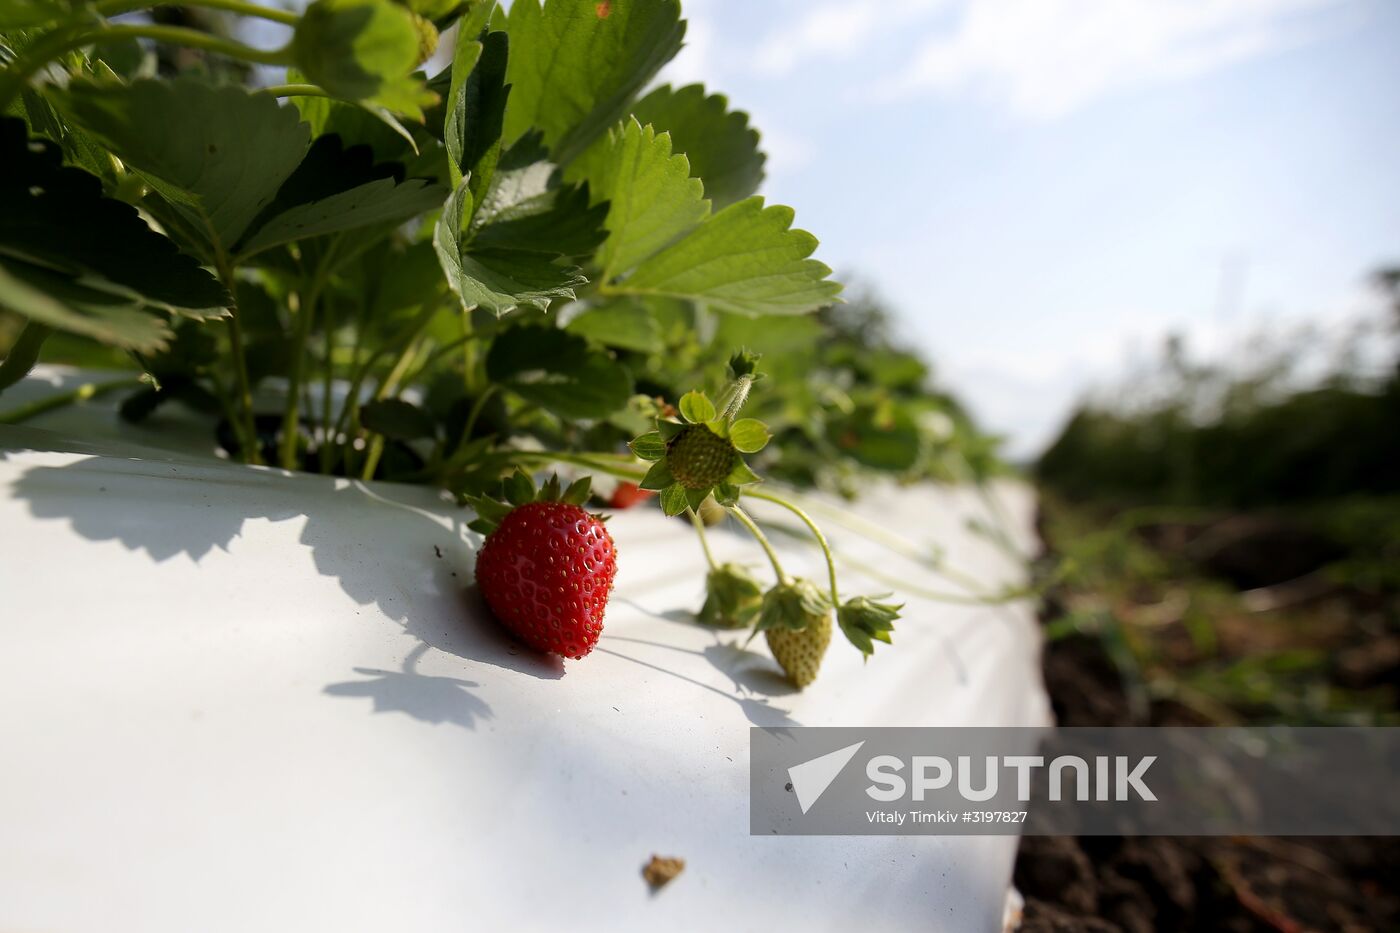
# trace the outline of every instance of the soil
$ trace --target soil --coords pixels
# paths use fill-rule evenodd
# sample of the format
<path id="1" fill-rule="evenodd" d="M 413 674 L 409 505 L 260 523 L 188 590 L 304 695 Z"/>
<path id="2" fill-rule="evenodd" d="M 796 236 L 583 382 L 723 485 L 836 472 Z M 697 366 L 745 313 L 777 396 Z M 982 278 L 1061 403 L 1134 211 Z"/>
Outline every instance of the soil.
<path id="1" fill-rule="evenodd" d="M 1143 931 L 1377 931 L 1400 931 L 1400 838 L 1094 837 L 1026 837 L 1021 844 L 1013 881 L 1026 899 L 1021 930 L 1027 933 L 1139 933 Z M 1173 703 L 1157 701 L 1135 709 L 1113 663 L 1098 638 L 1076 635 L 1048 642 L 1044 657 L 1044 677 L 1059 724 L 1071 726 L 1206 725 L 1200 713 Z M 1058 615 L 1052 594 L 1044 613 L 1047 620 Z M 1250 572 L 1248 583 L 1257 583 L 1260 576 Z"/>

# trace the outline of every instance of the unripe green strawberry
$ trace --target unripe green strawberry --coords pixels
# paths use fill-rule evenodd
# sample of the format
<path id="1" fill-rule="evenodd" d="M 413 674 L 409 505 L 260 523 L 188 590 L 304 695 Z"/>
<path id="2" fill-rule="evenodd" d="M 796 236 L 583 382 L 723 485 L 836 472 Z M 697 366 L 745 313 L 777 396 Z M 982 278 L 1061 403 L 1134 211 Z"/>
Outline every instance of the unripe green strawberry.
<path id="1" fill-rule="evenodd" d="M 797 580 L 776 586 L 765 594 L 757 628 L 763 631 L 771 652 L 792 683 L 800 689 L 814 681 L 832 637 L 832 617 L 830 601 L 822 591 L 809 581 Z"/>
<path id="2" fill-rule="evenodd" d="M 761 605 L 763 592 L 757 580 L 743 566 L 727 563 L 709 570 L 707 578 L 707 596 L 698 616 L 702 623 L 721 628 L 746 628 L 753 620 Z"/>
<path id="3" fill-rule="evenodd" d="M 667 462 L 674 477 L 682 486 L 691 489 L 707 489 L 725 480 L 733 469 L 737 453 L 732 443 L 726 438 L 721 437 L 702 424 L 693 424 L 685 427 L 668 445 Z"/>

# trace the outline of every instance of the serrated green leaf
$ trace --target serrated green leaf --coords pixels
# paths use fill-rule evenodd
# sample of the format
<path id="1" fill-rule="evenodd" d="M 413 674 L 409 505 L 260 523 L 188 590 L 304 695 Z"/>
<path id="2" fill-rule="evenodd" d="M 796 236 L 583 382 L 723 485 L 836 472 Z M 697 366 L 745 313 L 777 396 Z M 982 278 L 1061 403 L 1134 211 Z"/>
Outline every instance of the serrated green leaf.
<path id="1" fill-rule="evenodd" d="M 29 137 L 21 120 L 3 117 L 0 122 L 0 196 L 0 257 L 43 266 L 74 278 L 85 278 L 88 286 L 125 296 L 125 304 L 148 304 L 201 317 L 221 315 L 230 302 L 226 290 L 193 258 L 180 252 L 170 240 L 151 229 L 132 206 L 103 195 L 101 182 L 86 171 L 62 164 L 59 147 L 51 141 Z"/>
<path id="2" fill-rule="evenodd" d="M 656 491 L 663 490 L 677 484 L 668 464 L 664 458 L 654 463 L 642 480 L 638 484 L 640 489 Z"/>
<path id="3" fill-rule="evenodd" d="M 763 449 L 771 438 L 771 434 L 764 423 L 756 419 L 746 418 L 735 421 L 729 428 L 729 437 L 734 446 L 742 453 L 755 453 Z"/>
<path id="4" fill-rule="evenodd" d="M 702 391 L 693 390 L 683 395 L 678 404 L 679 411 L 683 418 L 693 424 L 703 424 L 714 419 L 717 413 L 714 405 Z"/>
<path id="5" fill-rule="evenodd" d="M 508 77 L 512 90 L 505 121 L 505 140 L 508 145 L 535 127 L 543 130 L 545 142 L 559 164 L 566 164 L 625 114 L 633 97 L 680 48 L 685 29 L 677 0 L 548 0 L 542 7 L 537 0 L 517 0 L 510 8 L 507 27 L 512 41 Z"/>
<path id="6" fill-rule="evenodd" d="M 391 438 L 401 440 L 411 440 L 419 438 L 433 438 L 436 434 L 436 424 L 432 416 L 417 406 L 402 399 L 380 399 L 368 403 L 360 409 L 361 422 L 367 429 Z"/>
<path id="7" fill-rule="evenodd" d="M 573 289 L 586 283 L 587 279 L 578 268 L 553 262 L 548 255 L 514 250 L 463 251 L 460 222 L 470 213 L 471 196 L 465 180 L 450 196 L 434 229 L 433 243 L 450 287 L 459 297 L 465 309 L 483 308 L 498 316 L 522 306 L 534 307 L 544 312 L 554 300 L 575 298 Z"/>
<path id="8" fill-rule="evenodd" d="M 759 132 L 749 126 L 747 113 L 728 110 L 728 100 L 720 94 L 706 96 L 704 87 L 698 84 L 675 89 L 668 85 L 656 88 L 632 107 L 632 115 L 641 124 L 654 126 L 657 132 L 670 134 L 672 151 L 687 156 L 691 175 L 703 181 L 705 194 L 716 210 L 755 194 L 763 179 L 765 157 L 759 148 Z"/>
<path id="9" fill-rule="evenodd" d="M 164 317 L 149 312 L 129 297 L 85 285 L 82 281 L 61 275 L 40 267 L 14 261 L 0 262 L 0 308 L 6 308 L 50 327 L 86 336 L 114 346 L 139 352 L 154 352 L 164 347 L 173 335 Z"/>
<path id="10" fill-rule="evenodd" d="M 482 204 L 501 154 L 503 121 L 509 89 L 505 82 L 508 54 L 508 38 L 505 32 L 488 32 L 478 40 L 460 31 L 452 65 L 452 77 L 444 129 L 444 142 L 448 152 L 452 185 L 458 185 L 464 177 L 471 177 L 470 189 L 475 203 Z"/>
<path id="11" fill-rule="evenodd" d="M 168 80 L 140 80 L 127 85 L 74 81 L 64 89 L 50 92 L 74 121 L 107 144 L 114 153 L 149 182 L 175 216 L 169 219 L 194 237 L 208 255 L 231 248 L 294 171 L 308 148 L 309 136 L 294 107 L 279 107 L 274 98 L 231 85 L 215 86 L 191 77 Z"/>
<path id="12" fill-rule="evenodd" d="M 659 352 L 663 347 L 660 328 L 648 309 L 638 302 L 624 300 L 590 308 L 571 320 L 565 329 L 585 336 L 604 345 L 646 353 Z"/>
<path id="13" fill-rule="evenodd" d="M 611 293 L 670 296 L 704 302 L 712 309 L 750 315 L 806 313 L 831 303 L 842 286 L 828 279 L 830 268 L 809 257 L 816 247 L 816 239 L 804 231 L 791 229 L 792 209 L 781 206 L 763 207 L 763 198 L 755 197 L 738 202 L 712 216 L 678 242 L 656 254 L 621 281 L 607 286 Z"/>
<path id="14" fill-rule="evenodd" d="M 595 201 L 608 200 L 609 208 L 604 225 L 609 234 L 595 258 L 606 281 L 630 270 L 686 233 L 710 213 L 702 182 L 692 177 L 686 157 L 672 154 L 670 138 L 664 134 L 658 136 L 653 128 L 629 119 L 620 129 L 609 133 L 607 155 L 588 178 L 591 195 Z"/>
<path id="15" fill-rule="evenodd" d="M 544 252 L 572 259 L 589 256 L 604 239 L 603 223 L 607 205 L 590 205 L 587 190 L 578 186 L 548 187 L 536 194 L 505 204 L 501 194 L 504 186 L 495 186 L 487 195 L 497 202 L 483 207 L 472 221 L 476 226 L 471 243 L 474 249 L 490 248 Z"/>
<path id="16" fill-rule="evenodd" d="M 311 131 L 312 139 L 335 134 L 347 147 L 367 144 L 379 161 L 398 160 L 419 152 L 418 145 L 413 135 L 395 115 L 382 106 L 370 103 L 349 101 L 329 97 L 294 95 L 287 101 L 296 108 Z M 298 69 L 288 68 L 287 83 L 311 83 Z"/>
<path id="17" fill-rule="evenodd" d="M 690 506 L 686 488 L 678 483 L 674 483 L 661 490 L 659 498 L 663 513 L 668 516 L 676 516 L 686 511 Z"/>
<path id="18" fill-rule="evenodd" d="M 276 245 L 316 236 L 378 224 L 394 225 L 441 205 L 447 192 L 440 186 L 416 178 L 398 184 L 392 178 L 383 178 L 311 203 L 294 207 L 268 221 L 239 250 L 240 255 L 249 256 Z"/>
<path id="19" fill-rule="evenodd" d="M 667 451 L 667 447 L 659 432 L 652 431 L 637 438 L 630 442 L 629 447 L 638 458 L 649 461 L 658 461 L 665 457 Z"/>
<path id="20" fill-rule="evenodd" d="M 297 67 L 313 82 L 345 100 L 371 102 L 422 121 L 424 108 L 438 99 L 413 73 L 419 64 L 420 37 L 409 10 L 387 0 L 316 0 L 306 9 L 295 30 L 291 46 Z"/>
<path id="21" fill-rule="evenodd" d="M 520 326 L 507 329 L 494 340 L 486 358 L 487 375 L 492 381 L 563 417 L 578 419 L 600 419 L 625 406 L 632 392 L 632 380 L 626 370 L 603 351 L 592 347 L 584 338 L 549 327 Z"/>

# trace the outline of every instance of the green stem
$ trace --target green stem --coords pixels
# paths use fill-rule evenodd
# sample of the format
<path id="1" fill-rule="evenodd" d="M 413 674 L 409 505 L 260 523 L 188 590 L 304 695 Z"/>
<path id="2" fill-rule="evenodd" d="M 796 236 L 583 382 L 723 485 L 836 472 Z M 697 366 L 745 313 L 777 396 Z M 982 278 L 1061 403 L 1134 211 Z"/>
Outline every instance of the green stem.
<path id="1" fill-rule="evenodd" d="M 787 585 L 789 578 L 783 569 L 774 550 L 764 533 L 748 514 L 739 505 L 727 507 L 730 513 L 746 527 L 763 549 L 771 564 L 780 584 Z"/>
<path id="2" fill-rule="evenodd" d="M 645 471 L 619 464 L 613 465 L 595 460 L 586 455 L 547 451 L 520 451 L 515 454 L 517 460 L 527 461 L 533 459 L 548 462 L 567 463 L 587 468 L 591 470 L 635 482 L 645 477 Z"/>
<path id="3" fill-rule="evenodd" d="M 496 383 L 488 385 L 474 401 L 466 420 L 462 434 L 462 442 L 469 442 L 473 431 L 485 404 L 497 389 Z"/>
<path id="4" fill-rule="evenodd" d="M 252 392 L 247 366 L 241 322 L 241 313 L 237 306 L 236 287 L 233 270 L 226 255 L 221 250 L 215 258 L 217 272 L 230 297 L 229 313 L 230 341 L 236 380 L 236 389 L 239 401 L 238 412 L 241 417 L 234 422 L 235 432 L 241 436 L 242 456 L 245 463 L 256 464 L 261 460 L 253 411 Z"/>
<path id="5" fill-rule="evenodd" d="M 310 84 L 283 84 L 279 85 L 271 85 L 258 89 L 254 92 L 282 98 L 297 96 L 330 98 L 334 96 L 323 88 Z"/>
<path id="6" fill-rule="evenodd" d="M 79 402 L 88 400 L 119 389 L 140 385 L 140 378 L 132 377 L 98 383 L 88 383 L 78 386 L 73 389 L 37 400 L 0 414 L 0 424 L 17 424 L 52 410 Z"/>
<path id="7" fill-rule="evenodd" d="M 267 20 L 295 27 L 300 19 L 298 15 L 290 11 L 266 7 L 240 0 L 171 0 L 167 2 L 144 0 L 100 0 L 94 7 L 95 11 L 105 17 L 112 17 L 126 13 L 163 6 L 175 6 L 196 7 L 219 10 L 245 16 Z"/>
<path id="8" fill-rule="evenodd" d="M 0 113 L 5 112 L 30 78 L 49 63 L 66 53 L 100 41 L 125 38 L 141 38 L 190 47 L 255 63 L 270 65 L 288 65 L 294 63 L 290 45 L 274 50 L 262 50 L 193 29 L 173 26 L 147 24 L 103 23 L 84 28 L 83 24 L 58 28 L 46 34 L 18 55 L 0 75 Z"/>
<path id="9" fill-rule="evenodd" d="M 300 411 L 302 378 L 305 365 L 306 347 L 325 280 L 327 264 L 320 264 L 307 290 L 302 294 L 294 336 L 292 364 L 289 374 L 280 451 L 280 462 L 284 469 L 293 470 L 297 468 L 297 441 L 300 435 Z"/>
<path id="10" fill-rule="evenodd" d="M 716 570 L 718 566 L 708 543 L 706 530 L 703 522 L 694 509 L 688 507 L 687 512 L 696 530 L 704 555 L 711 570 Z"/>
<path id="11" fill-rule="evenodd" d="M 41 347 L 52 332 L 52 328 L 31 319 L 25 325 L 6 358 L 0 364 L 0 392 L 22 379 L 33 367 L 37 361 Z"/>
<path id="12" fill-rule="evenodd" d="M 758 491 L 746 490 L 744 495 L 779 505 L 796 515 L 811 532 L 823 553 L 828 567 L 830 594 L 833 607 L 840 606 L 836 568 L 833 553 L 827 540 L 820 528 L 803 509 L 774 495 Z"/>

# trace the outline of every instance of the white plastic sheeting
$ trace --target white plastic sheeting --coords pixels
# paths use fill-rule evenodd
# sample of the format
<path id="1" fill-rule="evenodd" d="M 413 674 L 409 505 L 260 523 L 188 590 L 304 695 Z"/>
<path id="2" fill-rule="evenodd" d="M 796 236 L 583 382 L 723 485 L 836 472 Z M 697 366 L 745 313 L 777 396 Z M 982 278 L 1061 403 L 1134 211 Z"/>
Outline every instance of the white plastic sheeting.
<path id="1" fill-rule="evenodd" d="M 704 565 L 691 528 L 648 507 L 619 514 L 610 522 L 622 567 L 598 648 L 585 661 L 554 662 L 513 645 L 467 589 L 477 537 L 464 528 L 469 516 L 427 489 L 295 475 L 109 440 L 83 442 L 26 425 L 0 432 L 0 929 L 143 931 L 294 929 L 1000 930 L 1017 840 L 1013 837 L 749 837 L 747 754 L 749 725 L 1039 725 L 1049 718 L 1039 675 L 1039 635 L 1029 606 L 952 606 L 901 593 L 908 606 L 894 644 L 866 663 L 837 636 L 818 682 L 800 695 L 787 688 L 761 645 L 687 621 L 700 600 Z M 854 508 L 895 536 L 944 548 L 951 562 L 994 588 L 1019 578 L 1017 563 L 964 525 L 984 507 L 970 490 L 880 487 Z M 924 567 L 828 519 L 836 549 L 919 586 L 957 591 Z M 1032 548 L 1032 495 L 1010 483 L 996 489 L 1017 544 Z M 685 858 L 685 873 L 657 894 L 649 893 L 639 870 L 653 853 Z M 760 553 L 734 529 L 711 535 L 721 556 L 763 567 Z M 792 537 L 775 538 L 787 564 L 819 575 L 818 554 Z M 49 428 L 114 423 L 102 405 L 49 418 Z M 851 593 L 889 589 L 846 568 L 842 581 Z"/>

